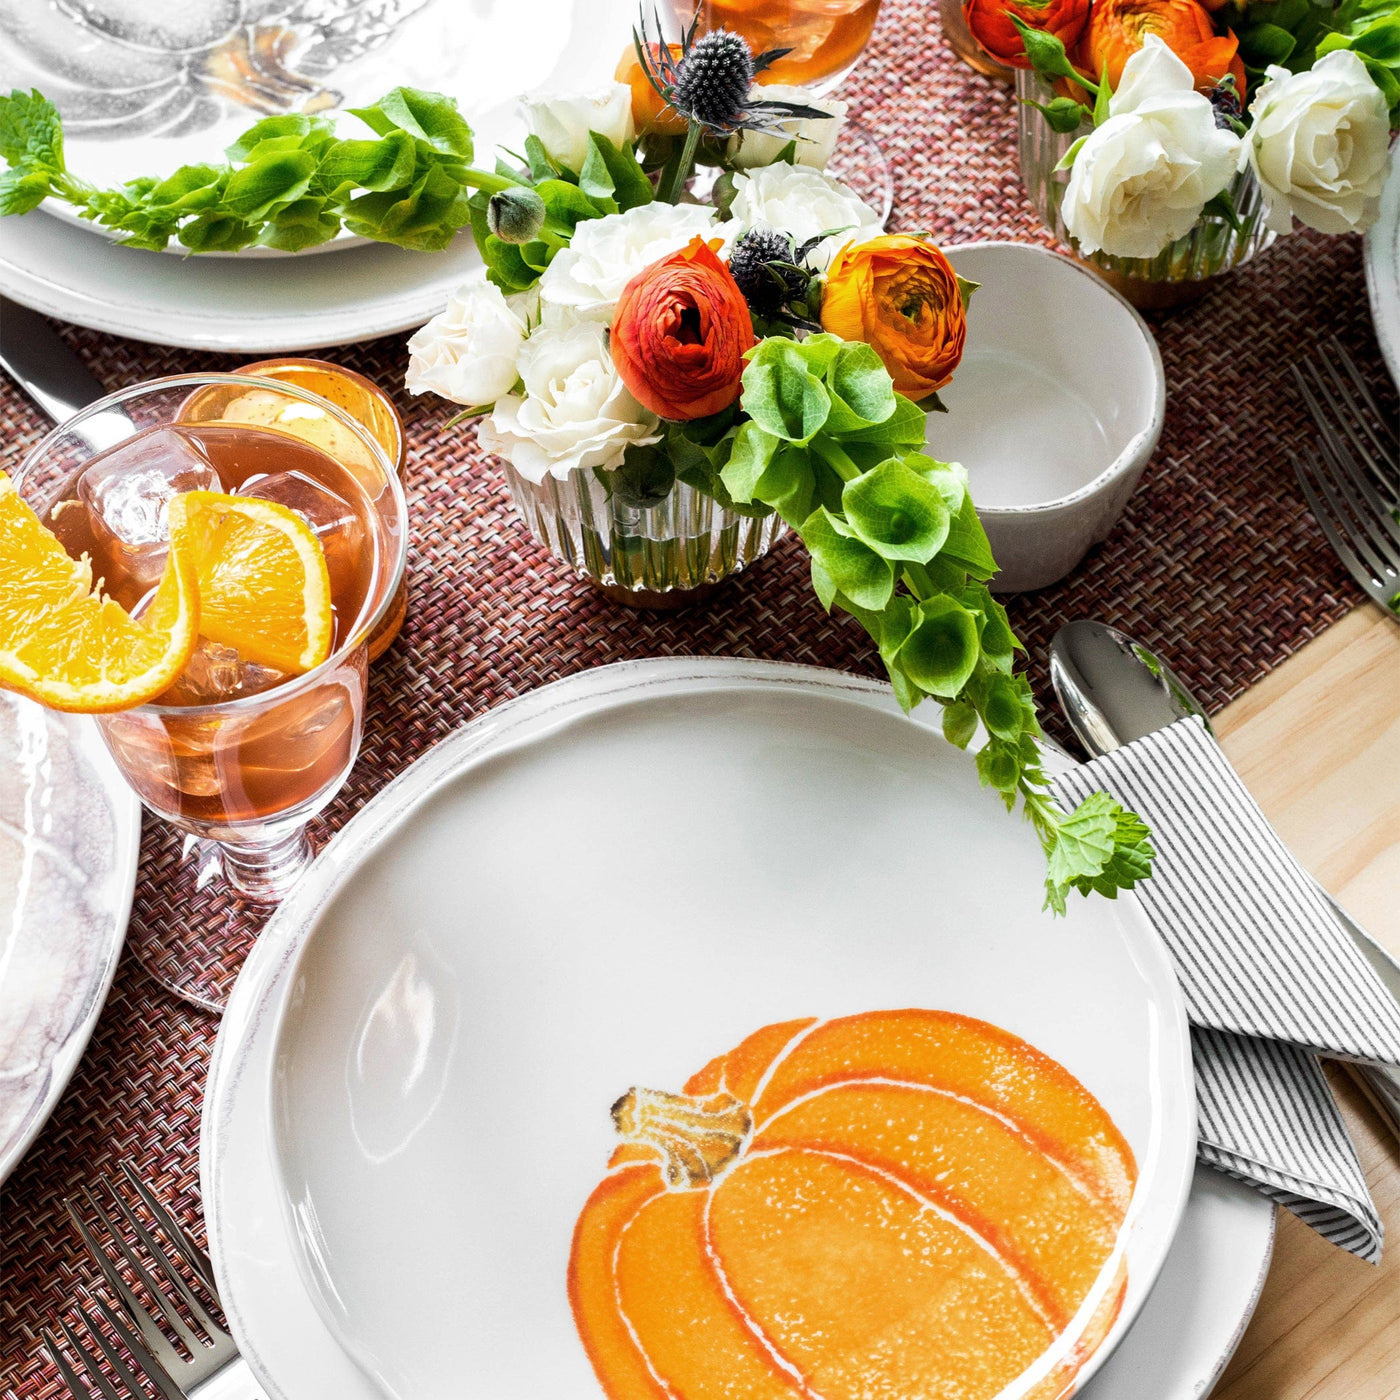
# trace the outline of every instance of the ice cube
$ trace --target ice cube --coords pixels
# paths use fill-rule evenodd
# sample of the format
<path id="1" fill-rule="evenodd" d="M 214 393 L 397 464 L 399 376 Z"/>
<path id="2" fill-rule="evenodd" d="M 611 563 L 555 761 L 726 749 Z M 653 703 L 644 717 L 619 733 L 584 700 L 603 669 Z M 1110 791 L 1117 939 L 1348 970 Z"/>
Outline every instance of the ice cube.
<path id="1" fill-rule="evenodd" d="M 124 441 L 89 461 L 79 483 L 79 494 L 87 509 L 97 547 L 94 568 L 105 577 L 109 592 L 127 607 L 160 581 L 167 555 L 169 501 L 176 495 L 195 490 L 223 490 L 218 473 L 192 440 L 172 427 L 155 427 Z"/>
<path id="2" fill-rule="evenodd" d="M 160 703 L 181 706 L 214 704 L 265 691 L 279 684 L 287 678 L 285 673 L 244 660 L 235 648 L 201 637 L 181 676 L 160 696 Z"/>
<path id="3" fill-rule="evenodd" d="M 274 501 L 290 508 L 304 519 L 318 538 L 325 552 L 333 597 L 338 606 L 344 606 L 359 577 L 366 544 L 362 519 L 344 499 L 322 484 L 297 470 L 250 477 L 238 490 L 238 494 Z"/>

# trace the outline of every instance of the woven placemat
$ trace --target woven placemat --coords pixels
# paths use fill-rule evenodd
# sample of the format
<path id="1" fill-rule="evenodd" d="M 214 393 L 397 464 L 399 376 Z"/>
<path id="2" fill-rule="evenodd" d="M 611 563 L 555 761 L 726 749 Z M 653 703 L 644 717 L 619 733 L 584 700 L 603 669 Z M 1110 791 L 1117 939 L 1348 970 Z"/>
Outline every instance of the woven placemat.
<path id="1" fill-rule="evenodd" d="M 1305 509 L 1282 449 L 1311 435 L 1287 368 L 1335 333 L 1394 408 L 1367 314 L 1359 239 L 1300 235 L 1284 240 L 1190 308 L 1155 321 L 1169 386 L 1165 435 L 1116 532 L 1061 586 L 1011 601 L 1011 617 L 1030 650 L 1032 679 L 1046 701 L 1045 646 L 1069 617 L 1096 615 L 1161 646 L 1208 705 L 1222 706 L 1362 600 Z M 791 538 L 701 608 L 681 614 L 641 614 L 608 602 L 534 546 L 513 512 L 500 477 L 479 457 L 469 432 L 439 433 L 443 407 L 403 395 L 401 336 L 325 353 L 392 389 L 404 414 L 410 445 L 408 480 L 413 518 L 410 615 L 398 643 L 374 666 L 362 754 L 349 784 L 318 826 L 323 837 L 395 774 L 465 720 L 541 684 L 608 661 L 668 654 L 734 655 L 807 663 L 875 675 L 879 664 L 854 621 L 826 617 L 812 595 L 801 547 Z M 38 1352 L 38 1331 L 94 1273 L 61 1209 L 64 1196 L 129 1159 L 201 1237 L 196 1154 L 202 1093 L 217 1022 L 159 988 L 128 953 L 88 1053 L 48 1126 L 4 1190 L 0 1310 L 0 1376 L 16 1398 L 60 1397 L 65 1391 Z M 1010 92 L 966 70 L 943 46 L 931 0 L 887 0 L 873 43 L 848 87 L 857 118 L 880 138 L 895 170 L 894 227 L 932 231 L 944 243 L 989 237 L 1047 242 L 1023 194 L 1014 157 L 1015 116 Z M 133 938 L 175 936 L 190 928 L 238 933 L 238 913 L 217 891 L 181 899 L 180 843 L 169 829 L 147 819 L 132 924 Z M 160 348 L 66 327 L 63 333 L 108 389 L 177 371 L 235 368 L 238 359 Z M 47 428 L 37 410 L 0 379 L 0 463 L 12 468 Z M 1053 353 L 1073 354 L 1073 326 Z"/>

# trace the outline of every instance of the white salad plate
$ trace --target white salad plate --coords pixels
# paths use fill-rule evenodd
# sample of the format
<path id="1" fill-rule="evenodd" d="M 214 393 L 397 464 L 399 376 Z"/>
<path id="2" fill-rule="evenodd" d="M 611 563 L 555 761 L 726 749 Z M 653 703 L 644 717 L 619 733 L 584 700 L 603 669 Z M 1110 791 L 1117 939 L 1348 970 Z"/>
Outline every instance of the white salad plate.
<path id="1" fill-rule="evenodd" d="M 0 1183 L 10 1174 L 47 1120 L 84 1052 L 108 993 L 124 941 L 136 876 L 140 833 L 140 803 L 120 777 L 91 719 L 54 713 L 18 696 L 0 692 Z"/>
<path id="2" fill-rule="evenodd" d="M 1379 217 L 1364 237 L 1364 264 L 1373 323 L 1381 350 L 1393 380 L 1400 387 L 1400 160 L 1392 149 L 1388 175 L 1382 192 Z"/>
<path id="3" fill-rule="evenodd" d="M 292 6 L 260 0 L 137 0 L 115 7 L 0 0 L 0 89 L 38 87 L 65 113 L 67 162 L 74 173 L 101 185 L 170 172 L 183 163 L 218 161 L 230 140 L 264 116 L 299 109 L 331 111 L 371 103 L 398 84 L 454 95 L 475 133 L 476 159 L 490 169 L 498 146 L 520 150 L 525 135 L 516 100 L 526 92 L 587 93 L 611 78 L 637 18 L 635 0 L 513 0 L 508 4 L 463 4 L 456 0 L 327 0 Z M 425 254 L 343 238 L 295 257 L 248 249 L 235 256 L 162 256 L 121 246 L 66 207 L 49 200 L 40 212 L 0 219 L 0 292 L 43 313 L 111 333 L 188 348 L 264 354 L 341 344 L 416 327 L 437 313 L 478 260 L 467 229 L 443 253 Z M 341 116 L 345 136 L 365 134 L 354 117 Z"/>
<path id="4" fill-rule="evenodd" d="M 1192 1178 L 1194 1098 L 1183 1008 L 1168 961 L 1134 899 L 1078 901 L 1062 922 L 1040 912 L 1043 859 L 1032 834 L 979 786 L 971 763 L 921 717 L 903 718 L 883 685 L 807 668 L 738 661 L 659 660 L 608 667 L 548 686 L 473 722 L 414 765 L 349 823 L 267 928 L 240 978 L 222 1025 L 207 1095 L 201 1158 L 209 1234 L 228 1314 L 244 1354 L 273 1398 L 460 1395 L 464 1372 L 481 1395 L 598 1394 L 568 1308 L 563 1276 L 574 1219 L 614 1145 L 607 1106 L 633 1082 L 674 1088 L 707 1059 L 773 1020 L 916 1004 L 962 1011 L 1004 1025 L 1062 1062 L 1098 1096 L 1133 1146 L 1141 1174 L 1124 1237 L 1130 1290 L 1103 1359 L 1142 1305 L 1169 1249 Z M 1176 1375 L 1212 1376 L 1249 1306 L 1267 1248 L 1242 1249 L 1245 1225 L 1272 1220 L 1225 1194 L 1209 1229 L 1185 1234 L 1206 1255 L 1224 1241 L 1254 1269 L 1224 1338 L 1173 1350 Z M 1131 1391 L 1090 1388 L 1098 1400 L 1176 1396 L 1135 1381 Z"/>

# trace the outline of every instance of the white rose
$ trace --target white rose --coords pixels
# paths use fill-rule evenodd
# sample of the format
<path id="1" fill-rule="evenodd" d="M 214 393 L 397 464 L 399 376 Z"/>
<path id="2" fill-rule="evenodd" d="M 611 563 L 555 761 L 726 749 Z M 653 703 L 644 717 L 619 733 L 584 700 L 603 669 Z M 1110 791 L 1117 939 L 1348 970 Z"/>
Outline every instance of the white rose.
<path id="1" fill-rule="evenodd" d="M 546 152 L 557 164 L 577 173 L 581 169 L 587 154 L 589 133 L 596 132 L 620 148 L 630 143 L 634 136 L 630 86 L 615 82 L 597 92 L 586 95 L 534 95 L 520 98 L 520 108 L 529 132 L 540 140 Z"/>
<path id="2" fill-rule="evenodd" d="M 1310 71 L 1295 74 L 1271 66 L 1250 107 L 1251 127 L 1244 140 L 1240 167 L 1253 167 L 1262 191 L 1267 226 L 1280 234 L 1291 232 L 1293 218 L 1327 235 L 1363 230 L 1376 220 L 1386 170 L 1389 135 L 1388 104 L 1357 53 L 1340 49 L 1322 56 Z"/>
<path id="3" fill-rule="evenodd" d="M 807 89 L 796 86 L 773 84 L 753 87 L 751 96 L 785 101 L 810 106 L 830 114 L 826 119 L 792 118 L 783 121 L 776 131 L 741 131 L 729 138 L 726 154 L 736 170 L 771 165 L 789 144 L 795 141 L 794 159 L 797 164 L 823 170 L 830 159 L 845 119 L 848 104 L 837 99 L 813 97 Z"/>
<path id="4" fill-rule="evenodd" d="M 654 202 L 621 213 L 579 223 L 569 246 L 555 256 L 539 282 L 543 318 L 547 325 L 560 325 L 576 319 L 609 323 L 616 303 L 627 283 L 646 266 L 688 245 L 697 234 L 708 235 L 714 230 L 715 211 L 707 206 Z"/>
<path id="5" fill-rule="evenodd" d="M 608 353 L 605 328 L 598 323 L 583 322 L 564 328 L 541 327 L 528 339 L 518 361 L 525 394 L 510 394 L 497 402 L 493 413 L 478 423 L 478 440 L 485 451 L 507 458 L 522 475 L 537 483 L 550 474 L 561 478 L 576 467 L 619 467 L 627 447 L 659 441 L 658 418 L 639 404 L 619 377 Z"/>
<path id="6" fill-rule="evenodd" d="M 426 323 L 408 342 L 410 357 L 405 383 L 411 394 L 431 392 L 465 406 L 485 406 L 513 390 L 519 377 L 517 365 L 537 300 L 533 292 L 506 297 L 499 288 L 483 279 L 464 284 L 452 297 L 445 311 Z"/>
<path id="7" fill-rule="evenodd" d="M 1111 96 L 1108 119 L 1085 139 L 1073 163 L 1061 210 L 1065 224 L 1084 254 L 1100 251 L 1122 257 L 1153 257 L 1194 228 L 1206 203 L 1226 188 L 1236 171 L 1240 138 L 1217 128 L 1209 98 L 1195 91 L 1190 71 L 1158 35 L 1147 35 L 1143 45 L 1125 64 L 1118 90 Z"/>
<path id="8" fill-rule="evenodd" d="M 735 195 L 724 231 L 729 240 L 753 227 L 763 224 L 790 234 L 798 245 L 828 230 L 841 230 L 819 243 L 808 258 L 811 265 L 824 272 L 839 249 L 847 244 L 864 242 L 884 232 L 880 216 L 851 189 L 816 169 L 784 163 L 762 167 L 735 176 Z"/>

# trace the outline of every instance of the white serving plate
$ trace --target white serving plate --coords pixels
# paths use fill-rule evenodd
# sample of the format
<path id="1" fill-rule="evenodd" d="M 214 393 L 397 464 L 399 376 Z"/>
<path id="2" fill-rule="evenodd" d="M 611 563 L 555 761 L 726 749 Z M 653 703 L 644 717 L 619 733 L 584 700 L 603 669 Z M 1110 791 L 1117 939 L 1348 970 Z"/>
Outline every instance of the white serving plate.
<path id="1" fill-rule="evenodd" d="M 1400 387 L 1400 162 L 1392 147 L 1389 171 L 1382 193 L 1379 217 L 1364 238 L 1364 264 L 1373 323 L 1381 350 L 1393 380 Z"/>
<path id="2" fill-rule="evenodd" d="M 139 857 L 140 803 L 117 772 L 90 718 L 55 714 L 21 697 L 0 691 L 0 1183 L 13 1170 L 50 1115 L 84 1052 L 108 993 L 124 941 Z"/>
<path id="3" fill-rule="evenodd" d="M 1127 1328 L 1164 1256 L 1190 1181 L 1194 1106 L 1180 1001 L 1165 956 L 1132 900 L 1082 902 L 1058 925 L 1039 913 L 1040 854 L 1032 838 L 977 787 L 970 763 L 925 726 L 899 717 L 885 687 L 817 671 L 740 662 L 663 661 L 606 668 L 545 689 L 484 718 L 432 753 L 356 818 L 264 936 L 224 1027 L 206 1122 L 206 1200 L 234 1327 L 260 1374 L 260 1335 L 276 1352 L 286 1313 L 274 1324 L 236 1238 L 268 1238 L 270 1198 L 246 1199 L 247 1154 L 230 1135 L 254 1057 L 262 1067 L 294 984 L 278 1090 L 284 1158 L 292 1153 L 301 1219 L 327 1267 L 302 1261 L 332 1327 L 393 1395 L 456 1393 L 424 1339 L 445 1326 L 486 1393 L 597 1393 L 564 1300 L 562 1262 L 575 1214 L 606 1160 L 616 1081 L 667 1083 L 801 1000 L 819 1014 L 911 1003 L 947 1006 L 1004 1023 L 1068 1065 L 1107 1105 L 1137 1150 L 1143 1175 L 1127 1240 L 1131 1289 L 1117 1333 Z M 558 1206 L 539 1206 L 538 1162 L 448 1194 L 490 1200 L 484 1217 L 433 1191 L 431 1173 L 491 1170 L 462 1158 L 461 1124 L 485 1054 L 494 1082 L 548 1063 L 564 1090 L 543 1089 L 555 1114 Z M 924 839 L 917 874 L 883 883 L 881 922 L 870 925 L 868 871 L 893 821 L 908 833 L 953 821 L 965 836 L 955 853 Z M 638 851 L 635 790 L 618 786 L 626 771 L 650 774 L 664 806 L 682 789 L 692 819 L 682 860 L 677 825 L 643 818 L 645 858 Z M 514 1234 L 510 1284 L 466 1302 L 496 1222 Z M 658 1010 L 656 985 L 675 986 L 667 960 L 701 924 L 708 942 L 705 966 L 685 972 L 685 1003 Z M 589 1050 L 570 1027 L 585 1002 L 608 1025 L 608 984 L 628 987 L 630 1012 Z M 492 1374 L 491 1325 L 530 1326 L 529 1364 Z M 729 1007 L 695 1024 L 703 995 L 737 956 L 748 985 Z M 972 888 L 966 841 L 1009 866 L 994 906 Z M 352 1040 L 389 1032 L 369 1057 L 381 1067 L 357 1086 L 337 1038 L 348 1027 Z M 614 884 L 637 908 L 664 909 L 662 928 L 636 934 L 615 917 Z M 358 1023 L 386 974 L 416 1010 Z M 420 1027 L 411 1087 L 394 1080 L 398 1031 Z M 474 959 L 466 986 L 493 992 L 481 1002 L 449 992 L 462 954 Z M 696 909 L 744 909 L 745 941 Z M 393 928 L 441 940 L 415 949 L 411 976 Z M 349 949 L 337 942 L 372 905 L 375 929 Z M 366 1173 L 399 1207 L 365 1204 Z M 436 889 L 447 903 L 414 913 L 402 905 Z M 336 1087 L 301 1093 L 332 1062 Z M 762 862 L 743 855 L 761 830 L 768 845 Z M 392 1179 L 402 1169 L 415 1183 L 406 1199 Z M 930 884 L 945 919 L 928 924 Z M 521 1215 L 523 1170 L 536 1205 Z M 832 850 L 833 821 L 854 840 Z M 1083 1016 L 1085 966 L 1095 1015 Z M 315 974 L 287 979 L 290 958 Z M 423 1292 L 419 1279 L 441 1280 L 443 1293 Z M 355 1208 L 357 1240 L 341 1231 Z M 594 790 L 617 796 L 598 812 Z M 677 880 L 697 860 L 695 882 Z"/>
<path id="4" fill-rule="evenodd" d="M 0 292 L 47 315 L 107 332 L 187 348 L 264 355 L 342 344 L 415 328 L 443 309 L 451 293 L 480 262 L 467 229 L 443 253 L 417 253 L 346 237 L 309 251 L 334 252 L 334 257 L 288 256 L 250 249 L 233 256 L 166 256 L 119 246 L 99 229 L 50 201 L 40 212 L 0 220 Z M 338 107 L 373 101 L 398 84 L 454 94 L 475 132 L 477 162 L 491 169 L 497 145 L 519 150 L 525 137 L 515 100 L 528 91 L 587 92 L 610 80 L 637 18 L 634 0 L 513 0 L 508 4 L 465 5 L 453 0 L 337 0 L 299 8 L 261 4 L 256 0 L 195 0 L 175 8 L 148 0 L 101 20 L 111 30 L 139 24 L 143 12 L 205 36 L 181 58 L 182 72 L 216 50 L 232 30 L 252 32 L 275 23 L 299 35 L 293 53 L 319 52 Z M 0 0 L 0 88 L 38 86 L 71 111 L 74 101 L 101 109 L 94 88 L 110 51 L 129 51 L 130 72 L 160 71 L 169 53 L 95 33 L 101 7 Z M 101 185 L 174 170 L 181 162 L 217 160 L 224 145 L 264 114 L 209 94 L 195 109 L 172 103 L 163 126 L 155 109 L 74 135 L 67 142 L 69 168 Z M 82 42 L 71 55 L 55 45 L 52 33 L 71 28 Z M 116 104 L 135 103 L 135 82 L 107 95 Z M 214 23 L 225 12 L 239 20 L 230 30 Z"/>

